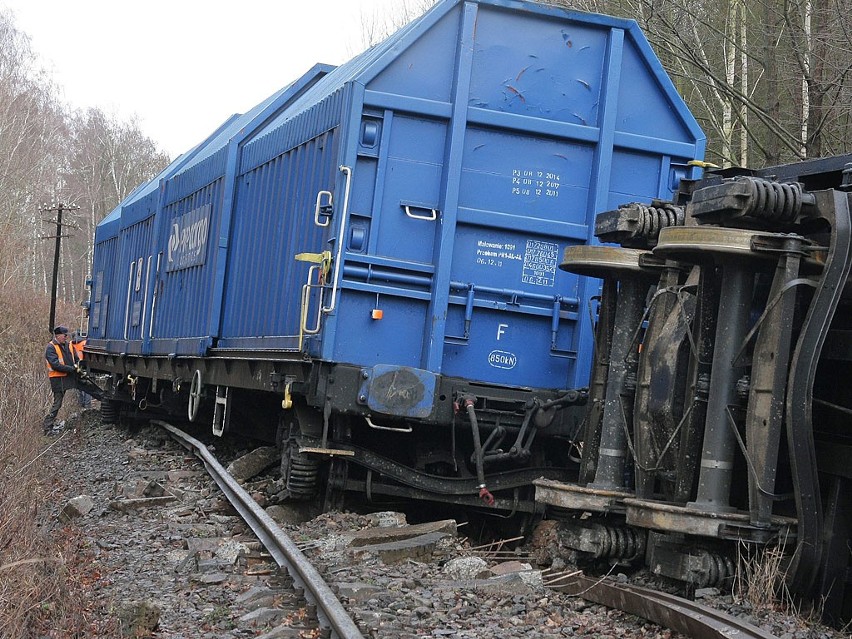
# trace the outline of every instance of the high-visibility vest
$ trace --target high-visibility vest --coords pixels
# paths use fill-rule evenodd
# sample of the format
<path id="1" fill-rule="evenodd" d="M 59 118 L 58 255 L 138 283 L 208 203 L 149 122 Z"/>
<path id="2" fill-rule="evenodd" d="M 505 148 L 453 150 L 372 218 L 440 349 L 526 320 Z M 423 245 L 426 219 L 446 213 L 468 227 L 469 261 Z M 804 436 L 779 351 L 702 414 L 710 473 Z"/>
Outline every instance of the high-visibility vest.
<path id="1" fill-rule="evenodd" d="M 63 377 L 68 375 L 68 373 L 60 371 L 53 369 L 49 361 L 45 359 L 48 370 L 49 378 L 59 377 Z M 51 342 L 56 352 L 58 357 L 61 364 L 66 365 L 61 347 L 60 345 L 54 342 Z"/>
<path id="2" fill-rule="evenodd" d="M 78 362 L 82 361 L 84 356 L 84 351 L 86 340 L 83 340 L 75 342 L 72 341 L 70 347 L 72 355 L 77 363 Z"/>

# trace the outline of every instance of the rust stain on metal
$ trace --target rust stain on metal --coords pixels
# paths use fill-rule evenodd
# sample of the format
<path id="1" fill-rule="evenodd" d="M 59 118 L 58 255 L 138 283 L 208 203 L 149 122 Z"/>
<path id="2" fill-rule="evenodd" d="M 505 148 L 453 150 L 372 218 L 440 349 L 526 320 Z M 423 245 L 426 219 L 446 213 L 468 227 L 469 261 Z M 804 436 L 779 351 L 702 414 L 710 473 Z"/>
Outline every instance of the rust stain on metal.
<path id="1" fill-rule="evenodd" d="M 510 85 L 507 85 L 506 87 L 508 91 L 509 91 L 517 96 L 522 102 L 526 103 L 526 101 L 523 95 L 516 89 Z"/>

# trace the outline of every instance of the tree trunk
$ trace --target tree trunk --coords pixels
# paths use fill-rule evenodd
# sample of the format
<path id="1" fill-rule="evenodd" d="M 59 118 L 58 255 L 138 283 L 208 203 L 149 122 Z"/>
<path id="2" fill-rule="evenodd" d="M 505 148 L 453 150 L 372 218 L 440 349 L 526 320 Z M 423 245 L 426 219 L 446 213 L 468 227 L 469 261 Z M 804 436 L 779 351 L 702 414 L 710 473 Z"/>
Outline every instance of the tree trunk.
<path id="1" fill-rule="evenodd" d="M 774 121 L 781 121 L 781 106 L 779 89 L 778 64 L 778 35 L 783 23 L 773 2 L 767 1 L 763 3 L 764 10 L 763 21 L 765 26 L 763 32 L 762 47 L 764 94 L 764 102 L 766 111 L 770 119 Z M 781 161 L 781 143 L 777 136 L 767 135 L 763 145 L 765 159 L 768 165 L 778 165 Z"/>

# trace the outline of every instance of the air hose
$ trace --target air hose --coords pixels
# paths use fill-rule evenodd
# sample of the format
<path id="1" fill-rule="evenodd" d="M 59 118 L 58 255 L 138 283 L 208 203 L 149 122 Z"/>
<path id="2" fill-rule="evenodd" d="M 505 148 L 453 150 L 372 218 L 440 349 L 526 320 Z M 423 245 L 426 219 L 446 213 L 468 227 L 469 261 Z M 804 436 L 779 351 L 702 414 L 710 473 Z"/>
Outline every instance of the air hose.
<path id="1" fill-rule="evenodd" d="M 479 497 L 489 506 L 493 506 L 495 501 L 493 495 L 488 491 L 485 481 L 482 444 L 481 444 L 478 423 L 474 408 L 475 402 L 472 398 L 467 397 L 463 399 L 464 405 L 471 424 L 475 455 L 477 478 L 479 482 Z"/>

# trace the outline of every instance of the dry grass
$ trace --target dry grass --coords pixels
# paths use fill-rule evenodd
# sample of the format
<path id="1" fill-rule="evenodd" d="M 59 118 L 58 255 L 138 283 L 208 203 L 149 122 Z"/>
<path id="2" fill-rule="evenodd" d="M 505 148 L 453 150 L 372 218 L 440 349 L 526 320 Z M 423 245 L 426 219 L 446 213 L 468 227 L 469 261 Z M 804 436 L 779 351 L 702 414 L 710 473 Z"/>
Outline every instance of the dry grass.
<path id="1" fill-rule="evenodd" d="M 43 351 L 49 337 L 47 328 L 48 302 L 28 292 L 16 291 L 9 285 L 0 288 L 0 339 L 5 346 L 0 351 L 0 638 L 15 639 L 37 636 L 52 637 L 86 637 L 80 597 L 68 596 L 76 589 L 72 576 L 75 570 L 67 552 L 74 540 L 60 535 L 51 535 L 43 524 L 43 504 L 52 497 L 54 481 L 48 461 L 52 452 L 41 433 L 41 420 L 49 405 L 49 388 L 43 360 Z M 63 309 L 69 318 L 71 309 Z"/>
<path id="2" fill-rule="evenodd" d="M 734 595 L 738 600 L 748 602 L 755 612 L 775 610 L 781 607 L 793 606 L 793 600 L 784 582 L 784 545 L 765 548 L 759 548 L 741 543 L 738 550 L 737 570 L 734 582 Z"/>
<path id="3" fill-rule="evenodd" d="M 806 603 L 792 595 L 786 584 L 786 566 L 789 556 L 784 541 L 777 545 L 764 548 L 741 544 L 738 549 L 737 571 L 735 575 L 733 593 L 735 599 L 749 604 L 756 615 L 784 614 L 797 619 L 803 628 L 820 621 L 822 614 L 820 601 Z"/>

